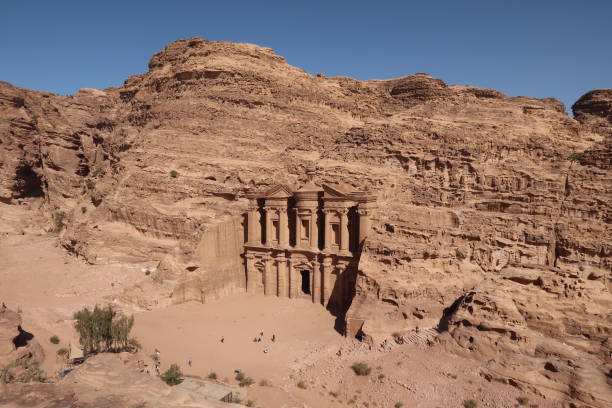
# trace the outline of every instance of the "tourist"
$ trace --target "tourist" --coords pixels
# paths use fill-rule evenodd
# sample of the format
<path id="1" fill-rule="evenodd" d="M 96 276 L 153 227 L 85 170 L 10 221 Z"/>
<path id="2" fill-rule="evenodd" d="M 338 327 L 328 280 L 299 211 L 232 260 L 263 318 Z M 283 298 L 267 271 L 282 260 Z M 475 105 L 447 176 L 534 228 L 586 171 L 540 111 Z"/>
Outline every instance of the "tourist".
<path id="1" fill-rule="evenodd" d="M 192 365 L 192 361 L 190 357 L 188 360 L 188 366 L 191 367 Z"/>
<path id="2" fill-rule="evenodd" d="M 267 346 L 263 349 L 263 353 L 268 353 L 268 347 Z"/>
<path id="3" fill-rule="evenodd" d="M 221 343 L 224 343 L 224 338 L 222 335 L 220 342 L 221 340 Z"/>
<path id="4" fill-rule="evenodd" d="M 273 343 L 274 341 L 275 343 L 275 334 L 273 334 L 271 339 Z"/>

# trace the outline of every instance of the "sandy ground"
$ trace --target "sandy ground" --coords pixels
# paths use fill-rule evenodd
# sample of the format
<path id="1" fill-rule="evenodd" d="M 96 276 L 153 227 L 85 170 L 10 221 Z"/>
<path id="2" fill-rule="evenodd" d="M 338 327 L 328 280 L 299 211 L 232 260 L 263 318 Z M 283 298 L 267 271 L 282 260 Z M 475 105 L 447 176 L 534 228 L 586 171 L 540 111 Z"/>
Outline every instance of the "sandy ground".
<path id="1" fill-rule="evenodd" d="M 236 385 L 234 370 L 239 369 L 256 382 L 248 390 L 247 399 L 262 407 L 392 407 L 396 406 L 409 407 L 461 407 L 464 400 L 475 399 L 484 407 L 515 407 L 516 397 L 526 395 L 512 386 L 487 382 L 479 374 L 479 363 L 446 353 L 438 347 L 421 348 L 415 345 L 393 346 L 391 351 L 370 350 L 368 346 L 353 339 L 347 339 L 334 330 L 334 318 L 323 308 L 308 301 L 259 296 L 235 295 L 210 304 L 188 303 L 157 310 L 135 313 L 136 322 L 133 333 L 143 346 L 141 358 L 151 365 L 150 355 L 159 348 L 163 370 L 173 363 L 179 364 L 185 374 L 205 377 L 214 371 L 220 379 Z M 83 263 L 57 247 L 55 236 L 26 234 L 0 236 L 0 301 L 5 301 L 10 308 L 22 310 L 24 329 L 32 333 L 44 348 L 46 357 L 43 367 L 51 376 L 63 367 L 56 355 L 56 350 L 78 340 L 72 326 L 71 314 L 85 305 L 105 304 L 109 297 L 145 278 L 142 264 L 130 264 L 95 266 Z M 357 377 L 349 367 L 356 361 L 366 361 L 373 372 L 367 377 Z M 542 407 L 557 406 L 529 395 L 530 403 Z M 60 345 L 52 345 L 48 339 L 54 333 L 62 339 Z M 260 333 L 264 333 L 261 342 L 252 342 Z M 270 385 L 259 385 L 263 379 Z M 273 333 L 277 341 L 270 341 Z"/>

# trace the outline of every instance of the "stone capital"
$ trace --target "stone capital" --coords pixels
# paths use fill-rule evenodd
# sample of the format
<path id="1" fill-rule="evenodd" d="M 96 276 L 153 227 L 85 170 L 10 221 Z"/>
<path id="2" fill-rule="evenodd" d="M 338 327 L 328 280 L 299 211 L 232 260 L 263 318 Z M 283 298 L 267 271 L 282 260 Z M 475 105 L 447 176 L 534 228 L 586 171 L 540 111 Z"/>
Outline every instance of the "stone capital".
<path id="1" fill-rule="evenodd" d="M 362 208 L 358 207 L 357 209 L 357 213 L 362 216 L 368 216 L 372 214 L 372 209 L 368 208 Z"/>

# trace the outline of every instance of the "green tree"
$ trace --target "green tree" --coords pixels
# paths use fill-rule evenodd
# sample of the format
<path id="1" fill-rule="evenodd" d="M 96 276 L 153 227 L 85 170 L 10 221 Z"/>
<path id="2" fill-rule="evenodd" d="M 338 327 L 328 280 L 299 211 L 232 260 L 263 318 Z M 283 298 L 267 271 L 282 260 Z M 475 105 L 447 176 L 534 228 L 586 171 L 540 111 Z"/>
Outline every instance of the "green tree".
<path id="1" fill-rule="evenodd" d="M 131 349 L 134 339 L 130 339 L 129 334 L 134 324 L 134 320 L 133 316 L 128 317 L 117 313 L 110 304 L 104 309 L 96 305 L 92 311 L 85 307 L 74 314 L 75 323 L 74 327 L 78 334 L 80 343 L 86 356 L 93 353 L 108 351 L 121 351 Z"/>

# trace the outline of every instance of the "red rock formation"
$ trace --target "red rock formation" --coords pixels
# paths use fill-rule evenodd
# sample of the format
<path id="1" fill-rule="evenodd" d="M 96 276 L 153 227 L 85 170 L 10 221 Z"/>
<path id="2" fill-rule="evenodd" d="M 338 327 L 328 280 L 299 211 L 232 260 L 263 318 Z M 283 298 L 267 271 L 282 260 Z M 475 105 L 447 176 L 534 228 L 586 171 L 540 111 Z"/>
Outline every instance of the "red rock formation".
<path id="1" fill-rule="evenodd" d="M 220 43 L 194 38 L 172 43 L 150 59 L 149 72 L 128 78 L 122 86 L 101 91 L 83 90 L 66 97 L 0 85 L 0 199 L 5 202 L 43 198 L 50 229 L 62 230 L 60 241 L 66 248 L 93 263 L 174 258 L 173 265 L 192 266 L 193 271 L 173 271 L 172 276 L 181 277 L 177 296 L 190 299 L 241 290 L 245 284 L 233 268 L 218 267 L 218 251 L 206 252 L 201 241 L 234 242 L 232 221 L 246 210 L 245 191 L 281 183 L 297 185 L 306 181 L 306 169 L 316 164 L 319 183 L 342 182 L 376 193 L 380 209 L 362 255 L 353 303 L 348 313 L 349 329 L 377 341 L 395 330 L 437 326 L 440 320 L 449 327 L 448 345 L 488 359 L 500 352 L 509 359 L 492 366 L 490 376 L 546 389 L 557 397 L 578 399 L 593 406 L 604 406 L 608 400 L 601 388 L 610 363 L 609 344 L 601 340 L 610 333 L 611 324 L 600 315 L 610 304 L 610 208 L 612 185 L 610 174 L 610 90 L 591 91 L 573 106 L 577 121 L 565 115 L 562 104 L 554 100 L 507 96 L 495 90 L 449 85 L 422 73 L 391 80 L 359 81 L 343 77 L 314 77 L 289 65 L 271 50 L 247 44 Z M 587 369 L 570 374 L 540 346 L 547 338 L 563 343 L 572 339 L 572 351 Z M 483 322 L 504 327 L 490 330 Z M 546 369 L 549 362 L 559 373 Z M 608 368 L 591 371 L 598 364 Z"/>

